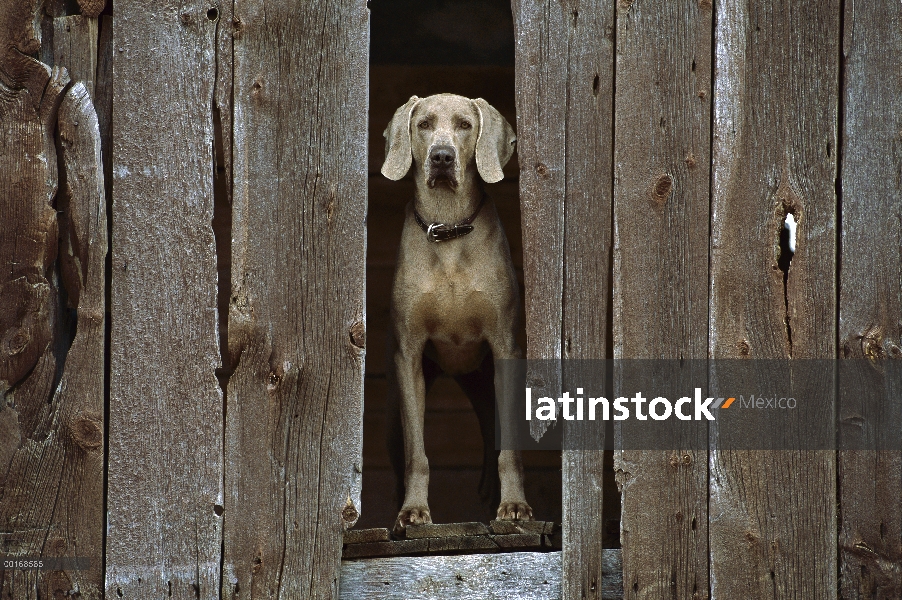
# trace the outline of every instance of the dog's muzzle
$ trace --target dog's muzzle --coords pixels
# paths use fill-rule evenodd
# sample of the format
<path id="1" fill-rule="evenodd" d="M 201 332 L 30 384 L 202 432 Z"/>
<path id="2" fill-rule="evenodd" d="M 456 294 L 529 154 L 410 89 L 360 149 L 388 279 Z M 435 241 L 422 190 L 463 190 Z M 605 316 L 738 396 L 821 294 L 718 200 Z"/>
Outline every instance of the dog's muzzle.
<path id="1" fill-rule="evenodd" d="M 430 187 L 434 187 L 435 183 L 440 180 L 446 180 L 452 188 L 457 188 L 457 183 L 455 166 L 456 160 L 456 152 L 453 146 L 445 145 L 436 145 L 430 150 L 429 157 L 429 174 L 427 183 Z"/>

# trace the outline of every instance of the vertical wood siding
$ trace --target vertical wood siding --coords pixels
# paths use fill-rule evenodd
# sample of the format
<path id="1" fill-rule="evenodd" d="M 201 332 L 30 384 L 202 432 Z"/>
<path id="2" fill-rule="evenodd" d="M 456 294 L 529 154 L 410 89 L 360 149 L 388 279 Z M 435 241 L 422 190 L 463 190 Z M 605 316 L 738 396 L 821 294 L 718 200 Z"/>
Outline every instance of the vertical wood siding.
<path id="1" fill-rule="evenodd" d="M 269 2 L 241 0 L 234 3 L 234 69 L 232 277 L 229 311 L 229 355 L 234 371 L 228 385 L 226 435 L 226 501 L 222 597 L 336 598 L 343 530 L 356 522 L 360 505 L 362 394 L 366 339 L 364 314 L 367 127 L 368 10 L 364 1 Z"/>
<path id="2" fill-rule="evenodd" d="M 565 29 L 568 37 L 566 135 L 566 180 L 563 241 L 562 359 L 608 359 L 609 302 L 612 217 L 611 177 L 614 37 L 614 5 L 608 1 L 569 2 L 565 16 Z M 589 434 L 578 429 L 565 430 L 565 449 L 562 459 L 563 509 L 562 526 L 565 539 L 562 561 L 562 597 L 568 599 L 601 598 L 603 589 L 602 562 L 602 541 L 607 518 L 603 504 L 603 437 L 588 440 Z M 582 378 L 578 366 L 574 372 L 563 369 L 564 388 L 573 390 Z M 533 217 L 524 209 L 525 218 Z"/>
<path id="3" fill-rule="evenodd" d="M 2 598 L 338 598 L 342 534 L 360 514 L 362 390 L 366 341 L 365 293 L 369 11 L 366 0 L 117 2 L 115 25 L 98 1 L 76 16 L 73 2 L 48 0 L 43 8 L 41 61 L 68 70 L 55 76 L 32 64 L 26 85 L 0 73 L 0 291 L 0 555 L 89 557 L 90 569 L 79 571 L 0 571 Z M 902 353 L 902 3 L 836 0 L 808 3 L 690 0 L 512 0 L 516 49 L 517 122 L 528 359 L 748 358 L 869 360 L 878 370 Z M 898 598 L 902 592 L 902 457 L 900 451 L 685 451 L 617 451 L 615 464 L 621 491 L 624 598 Z M 611 597 L 612 550 L 603 551 L 602 451 L 576 448 L 599 441 L 565 429 L 562 555 L 515 558 L 521 569 L 560 561 L 560 589 L 533 581 L 540 593 L 569 600 Z M 840 381 L 840 389 L 877 384 L 894 400 L 877 415 L 850 404 L 835 405 L 839 440 L 864 445 L 872 430 L 859 424 L 898 414 L 902 383 L 879 375 L 869 382 Z M 779 263 L 779 233 L 787 212 L 798 221 L 796 251 L 786 272 Z M 533 375 L 552 397 L 580 381 L 566 366 Z M 379 588 L 365 564 L 348 567 L 360 589 Z M 486 582 L 498 578 L 491 566 L 514 558 L 474 558 Z M 437 572 L 455 586 L 454 561 L 434 557 Z M 695 432 L 702 448 L 718 431 L 701 422 Z M 112 211 L 112 257 L 107 257 L 107 210 Z M 1 47 L 16 34 L 0 27 Z"/>
<path id="4" fill-rule="evenodd" d="M 91 561 L 87 569 L 73 571 L 5 570 L 0 576 L 0 597 L 32 599 L 76 594 L 88 600 L 102 597 L 104 423 L 105 261 L 108 247 L 100 129 L 92 102 L 97 36 L 96 18 L 57 18 L 56 34 L 40 55 L 53 64 L 53 56 L 71 56 L 54 71 L 28 59 L 29 73 L 19 73 L 6 62 L 0 90 L 0 228 L 0 362 L 0 554 L 21 557 L 75 556 Z M 2 28 L 0 37 L 3 47 L 15 32 Z"/>
<path id="5" fill-rule="evenodd" d="M 661 0 L 618 3 L 614 157 L 614 210 L 616 229 L 614 253 L 614 359 L 703 359 L 707 356 L 710 117 L 712 3 Z M 707 532 L 707 452 L 694 449 L 705 446 L 707 422 L 695 422 L 687 448 L 668 451 L 615 450 L 615 468 L 622 495 L 621 541 L 623 549 L 625 598 L 706 598 L 708 583 Z M 623 422 L 619 434 L 627 441 L 636 422 Z"/>
<path id="6" fill-rule="evenodd" d="M 801 7 L 791 3 L 722 2 L 717 4 L 712 185 L 710 336 L 710 358 L 831 359 L 835 357 L 836 307 L 836 214 L 839 0 Z M 833 451 L 717 451 L 710 457 L 709 500 L 709 538 L 711 592 L 714 598 L 826 598 L 837 589 L 836 461 Z M 786 212 L 793 212 L 798 222 L 796 251 L 786 278 L 778 265 L 780 232 Z"/>
<path id="7" fill-rule="evenodd" d="M 845 67 L 842 94 L 844 128 L 842 133 L 841 186 L 842 194 L 839 317 L 840 358 L 871 361 L 875 366 L 902 357 L 902 157 L 902 67 L 898 57 L 902 49 L 902 3 L 883 2 L 869 3 L 846 0 L 842 49 Z M 839 453 L 839 501 L 841 517 L 839 536 L 841 598 L 902 598 L 902 453 L 895 451 L 850 450 Z M 868 446 L 876 424 L 885 416 L 895 423 L 902 408 L 902 382 L 884 375 L 869 383 L 882 386 L 891 402 L 885 407 L 864 408 L 840 403 L 839 421 L 841 441 Z M 866 382 L 841 380 L 841 389 L 852 393 L 841 397 L 854 400 L 854 390 Z"/>
<path id="8" fill-rule="evenodd" d="M 201 1 L 144 3 L 126 0 L 116 3 L 113 69 L 113 224 L 111 374 L 106 559 L 106 597 L 111 598 L 219 598 L 223 492 L 223 397 L 214 372 L 220 366 L 216 302 L 216 258 L 213 230 L 213 124 L 211 109 L 216 70 L 216 21 L 208 17 L 209 4 Z"/>

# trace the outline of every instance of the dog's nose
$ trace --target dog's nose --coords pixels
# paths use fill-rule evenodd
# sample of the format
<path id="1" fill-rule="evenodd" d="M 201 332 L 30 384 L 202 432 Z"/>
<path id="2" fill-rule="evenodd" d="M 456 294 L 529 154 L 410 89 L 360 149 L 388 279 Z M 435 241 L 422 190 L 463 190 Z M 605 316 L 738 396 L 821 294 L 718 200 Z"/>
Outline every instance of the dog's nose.
<path id="1" fill-rule="evenodd" d="M 435 167 L 448 167 L 453 164 L 455 157 L 455 152 L 452 146 L 435 146 L 430 153 L 430 158 L 431 164 Z"/>

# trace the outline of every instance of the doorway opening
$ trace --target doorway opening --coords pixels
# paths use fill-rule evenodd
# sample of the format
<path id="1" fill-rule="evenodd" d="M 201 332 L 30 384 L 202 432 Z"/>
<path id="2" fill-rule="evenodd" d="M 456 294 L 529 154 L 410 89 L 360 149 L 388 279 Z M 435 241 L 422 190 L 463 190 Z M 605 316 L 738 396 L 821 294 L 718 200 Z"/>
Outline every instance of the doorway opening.
<path id="1" fill-rule="evenodd" d="M 471 98 L 481 97 L 497 109 L 516 130 L 513 18 L 508 0 L 374 0 L 371 4 L 371 22 L 367 271 L 367 307 L 368 335 L 365 386 L 362 509 L 357 528 L 392 527 L 400 505 L 386 443 L 386 337 L 388 330 L 390 292 L 406 205 L 415 196 L 412 175 L 394 183 L 379 173 L 386 153 L 383 132 L 395 111 L 413 95 L 421 97 L 448 92 Z M 442 374 L 427 393 L 424 437 L 430 468 L 429 507 L 434 523 L 487 522 L 498 507 L 485 504 L 478 493 L 484 453 L 478 420 L 468 399 L 453 378 Z M 538 520 L 561 523 L 561 491 L 560 452 L 524 453 L 526 497 Z M 521 311 L 520 345 L 525 351 L 526 343 L 522 322 L 523 266 L 517 154 L 505 166 L 503 181 L 486 185 L 486 192 L 494 201 L 507 236 L 520 287 Z"/>

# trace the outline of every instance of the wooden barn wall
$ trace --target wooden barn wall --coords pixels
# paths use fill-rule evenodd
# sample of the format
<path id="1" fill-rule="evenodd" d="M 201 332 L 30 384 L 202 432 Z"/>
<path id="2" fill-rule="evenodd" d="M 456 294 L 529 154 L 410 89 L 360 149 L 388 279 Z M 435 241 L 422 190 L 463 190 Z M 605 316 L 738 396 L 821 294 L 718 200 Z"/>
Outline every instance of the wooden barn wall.
<path id="1" fill-rule="evenodd" d="M 226 426 L 225 516 L 222 597 L 336 598 L 343 531 L 358 520 L 360 503 L 362 394 L 366 337 L 364 303 L 367 148 L 367 87 L 369 11 L 362 1 L 271 2 L 240 0 L 234 2 L 232 162 L 231 292 L 229 302 L 228 353 L 233 371 L 228 383 Z"/>
<path id="2" fill-rule="evenodd" d="M 165 3 L 151 5 L 125 0 L 117 3 L 113 34 L 113 193 L 111 341 L 106 560 L 106 596 L 110 598 L 217 598 L 219 593 L 222 529 L 223 483 L 223 395 L 215 374 L 221 363 L 218 338 L 216 251 L 213 229 L 214 195 L 212 98 L 217 75 L 216 20 L 208 18 L 209 4 L 197 0 L 176 6 Z"/>
<path id="3" fill-rule="evenodd" d="M 837 134 L 839 97 L 839 0 L 818 3 L 801 12 L 789 4 L 723 3 L 717 7 L 713 141 L 709 355 L 713 358 L 833 359 L 836 355 Z M 709 460 L 709 551 L 711 559 L 711 592 L 714 597 L 828 597 L 837 587 L 836 452 L 781 450 L 777 451 L 716 451 Z M 785 276 L 778 265 L 776 249 L 786 214 L 792 212 L 798 220 L 795 254 Z"/>
<path id="4" fill-rule="evenodd" d="M 68 17 L 51 2 L 40 24 L 47 37 L 38 56 L 48 64 L 64 60 L 65 70 L 53 71 L 30 59 L 6 64 L 0 80 L 0 258 L 0 456 L 0 556 L 72 556 L 91 557 L 82 570 L 48 571 L 6 569 L 0 573 L 0 598 L 49 598 L 74 589 L 85 599 L 102 598 L 104 530 L 104 428 L 105 270 L 108 242 L 102 154 L 109 154 L 109 120 L 103 108 L 109 106 L 109 78 L 95 85 L 98 52 L 105 54 L 108 26 L 98 37 L 98 12 Z M 4 19 L 0 39 L 7 48 L 8 24 Z"/>
<path id="5" fill-rule="evenodd" d="M 842 45 L 842 122 L 841 169 L 840 254 L 838 347 L 839 357 L 876 362 L 902 358 L 902 163 L 902 63 L 897 59 L 902 45 L 902 3 L 864 3 L 845 0 Z M 840 598 L 902 598 L 902 452 L 849 450 L 838 454 L 839 548 Z M 883 378 L 869 383 L 885 386 L 887 397 L 896 400 L 890 406 L 863 414 L 853 406 L 839 406 L 840 435 L 852 442 L 867 442 L 872 432 L 858 425 L 863 417 L 872 423 L 883 415 L 898 415 L 902 410 L 902 382 Z M 859 381 L 841 382 L 842 388 L 855 389 Z"/>
<path id="6" fill-rule="evenodd" d="M 39 60 L 65 69 L 73 82 L 57 114 L 31 98 L 45 87 L 17 87 L 0 75 L 0 227 L 55 242 L 42 249 L 39 287 L 49 294 L 46 306 L 22 296 L 17 268 L 26 257 L 0 233 L 0 398 L 0 555 L 88 557 L 87 570 L 0 572 L 2 598 L 338 598 L 342 532 L 368 510 L 361 500 L 363 388 L 368 335 L 366 293 L 385 295 L 393 263 L 385 242 L 368 258 L 366 234 L 400 225 L 386 204 L 394 193 L 377 177 L 383 141 L 372 133 L 367 112 L 390 111 L 402 86 L 442 87 L 422 66 L 376 74 L 398 88 L 376 90 L 370 107 L 367 3 L 361 0 L 118 2 L 81 1 L 45 0 Z M 902 3 L 831 0 L 815 3 L 690 0 L 514 0 L 516 106 L 498 105 L 519 132 L 518 158 L 494 192 L 509 223 L 519 187 L 522 227 L 507 227 L 525 282 L 526 355 L 531 358 L 823 358 L 891 360 L 902 356 Z M 622 499 L 621 538 L 624 598 L 899 598 L 902 594 L 902 452 L 710 451 L 617 451 L 614 462 Z M 608 598 L 604 523 L 616 511 L 603 492 L 603 452 L 570 450 L 563 455 L 561 599 Z M 798 220 L 796 253 L 786 274 L 778 266 L 774 249 L 787 211 Z M 836 404 L 835 416 L 843 440 L 868 441 L 856 407 Z M 511 74 L 487 66 L 458 76 L 475 97 Z M 369 352 L 367 392 L 381 387 L 382 343 Z M 539 374 L 550 388 L 569 385 L 566 371 Z M 48 159 L 45 174 L 9 139 Z M 880 380 L 898 399 L 902 383 Z M 533 464 L 555 472 L 558 463 L 542 458 Z M 366 419 L 381 419 L 378 400 Z M 19 188 L 20 175 L 41 185 Z M 700 425 L 699 440 L 716 433 Z"/>
<path id="7" fill-rule="evenodd" d="M 617 44 L 614 143 L 613 342 L 614 359 L 703 359 L 707 356 L 709 179 L 712 60 L 711 55 L 712 7 L 708 2 L 653 1 L 618 3 L 616 28 Z M 631 598 L 702 597 L 708 586 L 707 452 L 693 449 L 705 447 L 706 423 L 696 422 L 685 449 L 615 452 L 615 473 L 622 493 L 621 532 L 626 595 Z M 632 430 L 640 430 L 636 422 L 621 423 L 617 439 L 629 439 Z"/>

